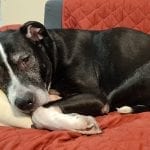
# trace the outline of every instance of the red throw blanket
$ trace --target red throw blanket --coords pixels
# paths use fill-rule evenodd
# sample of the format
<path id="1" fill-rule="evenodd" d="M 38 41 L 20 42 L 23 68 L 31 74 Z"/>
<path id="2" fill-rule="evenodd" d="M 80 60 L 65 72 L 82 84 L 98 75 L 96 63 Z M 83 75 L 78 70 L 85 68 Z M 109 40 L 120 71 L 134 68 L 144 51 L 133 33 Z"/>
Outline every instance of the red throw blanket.
<path id="1" fill-rule="evenodd" d="M 0 150 L 150 150 L 150 113 L 144 113 L 136 114 L 122 115 L 115 113 L 111 113 L 105 116 L 97 117 L 97 120 L 103 129 L 103 133 L 98 135 L 94 135 L 88 136 L 66 131 L 52 131 L 32 129 L 21 129 L 6 127 L 0 127 Z"/>
<path id="2" fill-rule="evenodd" d="M 150 0 L 62 0 L 64 1 L 63 16 L 63 20 L 62 18 L 64 28 L 70 28 L 87 29 L 91 29 L 91 30 L 95 29 L 100 30 L 98 29 L 103 29 L 121 26 L 123 27 L 127 27 L 131 28 L 138 29 L 147 33 L 150 33 Z"/>

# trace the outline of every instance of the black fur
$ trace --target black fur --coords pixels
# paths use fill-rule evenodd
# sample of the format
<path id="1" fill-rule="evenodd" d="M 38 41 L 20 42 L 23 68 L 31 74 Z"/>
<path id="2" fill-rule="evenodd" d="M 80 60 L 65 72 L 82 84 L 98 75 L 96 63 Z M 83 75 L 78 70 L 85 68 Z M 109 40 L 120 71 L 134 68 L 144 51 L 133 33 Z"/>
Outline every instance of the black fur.
<path id="1" fill-rule="evenodd" d="M 55 60 L 55 69 L 53 70 L 52 87 L 60 92 L 64 98 L 62 101 L 55 102 L 55 105 L 59 105 L 63 109 L 65 113 L 76 112 L 84 114 L 93 114 L 97 115 L 101 113 L 101 109 L 105 103 L 109 103 L 112 111 L 121 106 L 126 105 L 133 107 L 137 105 L 144 105 L 148 107 L 150 106 L 150 88 L 149 84 L 150 80 L 149 76 L 150 74 L 150 66 L 149 62 L 150 58 L 150 35 L 145 34 L 139 31 L 134 30 L 125 28 L 115 28 L 110 30 L 102 31 L 91 31 L 69 30 L 55 30 L 49 31 L 50 35 L 52 36 L 57 48 L 56 47 L 55 55 L 52 55 L 52 49 L 46 49 L 49 56 L 53 60 Z M 139 110 L 134 109 L 135 112 L 139 112 Z M 70 97 L 66 97 L 67 94 Z M 144 112 L 144 109 L 140 110 Z M 48 104 L 45 106 L 49 106 Z"/>
<path id="2" fill-rule="evenodd" d="M 102 109 L 106 104 L 110 104 L 110 111 L 114 111 L 116 107 L 120 107 L 126 105 L 133 107 L 137 105 L 143 105 L 149 108 L 150 104 L 150 61 L 150 35 L 135 30 L 124 28 L 117 28 L 101 31 L 92 31 L 70 30 L 59 29 L 57 30 L 47 30 L 40 24 L 36 22 L 29 22 L 21 28 L 20 33 L 24 35 L 24 38 L 28 40 L 35 52 L 37 46 L 39 50 L 35 53 L 41 53 L 40 56 L 45 56 L 39 60 L 46 61 L 43 63 L 49 66 L 44 75 L 42 70 L 42 76 L 45 81 L 51 82 L 51 88 L 60 92 L 63 98 L 62 100 L 50 103 L 44 105 L 44 107 L 49 107 L 52 105 L 57 105 L 61 107 L 64 113 L 79 113 L 93 116 L 103 114 Z M 38 34 L 42 35 L 44 37 L 36 42 L 31 39 L 26 38 L 26 30 L 29 25 L 31 25 L 36 28 L 43 28 Z M 147 109 L 141 109 L 141 111 L 147 111 Z"/>

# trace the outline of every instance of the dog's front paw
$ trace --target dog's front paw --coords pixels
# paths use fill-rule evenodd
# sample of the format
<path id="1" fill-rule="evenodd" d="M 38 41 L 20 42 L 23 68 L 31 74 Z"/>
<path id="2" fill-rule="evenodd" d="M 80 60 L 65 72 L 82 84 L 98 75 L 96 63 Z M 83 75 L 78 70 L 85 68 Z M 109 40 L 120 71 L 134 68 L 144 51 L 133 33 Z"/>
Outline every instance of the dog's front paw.
<path id="1" fill-rule="evenodd" d="M 77 114 L 73 114 L 76 115 L 73 117 L 76 117 L 76 121 L 74 121 L 74 125 L 73 129 L 70 130 L 83 134 L 98 134 L 102 132 L 102 131 L 99 127 L 96 121 L 93 117 L 89 116 L 85 116 Z"/>
<path id="2" fill-rule="evenodd" d="M 76 132 L 84 134 L 98 134 L 102 132 L 99 127 L 96 121 L 93 117 L 89 116 L 86 116 L 74 113 L 72 114 L 65 114 L 60 111 L 57 107 L 43 108 L 45 107 L 39 107 L 35 112 L 34 111 L 32 115 L 32 119 L 34 126 L 34 127 L 39 128 L 43 128 L 51 130 L 67 130 Z"/>

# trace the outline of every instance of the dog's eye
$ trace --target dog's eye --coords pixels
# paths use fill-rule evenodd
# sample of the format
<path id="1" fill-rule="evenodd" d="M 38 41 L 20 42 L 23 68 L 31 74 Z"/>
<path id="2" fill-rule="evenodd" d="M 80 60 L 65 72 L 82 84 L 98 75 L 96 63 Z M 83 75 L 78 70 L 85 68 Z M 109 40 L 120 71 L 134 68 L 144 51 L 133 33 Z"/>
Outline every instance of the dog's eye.
<path id="1" fill-rule="evenodd" d="M 28 55 L 24 56 L 22 59 L 21 57 L 21 61 L 25 63 L 29 62 L 30 58 L 30 55 Z"/>
<path id="2" fill-rule="evenodd" d="M 18 62 L 18 65 L 21 70 L 24 70 L 30 67 L 31 67 L 32 63 L 31 56 L 30 55 L 26 55 L 21 57 L 20 58 Z"/>

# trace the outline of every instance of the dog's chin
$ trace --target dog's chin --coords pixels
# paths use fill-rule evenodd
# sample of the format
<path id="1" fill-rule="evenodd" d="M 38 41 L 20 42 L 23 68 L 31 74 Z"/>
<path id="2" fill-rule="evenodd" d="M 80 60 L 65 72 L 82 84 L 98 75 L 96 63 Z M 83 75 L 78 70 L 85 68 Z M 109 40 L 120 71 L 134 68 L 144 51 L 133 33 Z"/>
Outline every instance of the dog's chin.
<path id="1" fill-rule="evenodd" d="M 51 101 L 49 94 L 47 90 L 43 91 L 45 90 L 37 90 L 36 92 L 38 93 L 34 96 L 36 97 L 35 100 L 36 98 L 35 102 L 35 106 L 36 108 L 45 104 Z"/>
<path id="2" fill-rule="evenodd" d="M 29 85 L 29 88 L 32 93 L 34 93 L 35 100 L 34 101 L 35 105 L 34 103 L 35 108 L 40 107 L 38 106 L 44 105 L 44 104 L 49 102 L 50 100 L 51 102 L 49 94 L 47 90 L 43 88 L 44 89 L 36 87 L 31 85 Z"/>
<path id="3" fill-rule="evenodd" d="M 42 101 L 38 99 L 37 101 L 36 99 L 32 108 L 23 110 L 23 109 L 18 108 L 16 105 L 14 106 L 16 110 L 20 112 L 28 115 L 32 115 L 33 112 L 39 107 L 45 104 L 46 103 L 50 102 L 46 99 L 42 102 Z"/>
<path id="4" fill-rule="evenodd" d="M 47 90 L 40 89 L 40 88 L 33 87 L 31 88 L 30 86 L 30 90 L 33 94 L 34 92 L 34 97 L 33 106 L 31 108 L 25 109 L 24 110 L 17 107 L 14 103 L 12 104 L 19 112 L 24 113 L 29 115 L 33 114 L 31 113 L 33 112 L 39 107 L 51 101 L 49 94 Z"/>
<path id="5" fill-rule="evenodd" d="M 32 115 L 32 114 L 35 110 L 36 109 L 30 110 L 24 110 L 18 109 L 21 113 L 26 114 L 30 116 Z"/>

